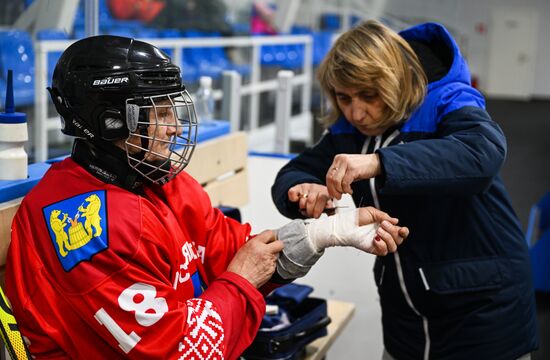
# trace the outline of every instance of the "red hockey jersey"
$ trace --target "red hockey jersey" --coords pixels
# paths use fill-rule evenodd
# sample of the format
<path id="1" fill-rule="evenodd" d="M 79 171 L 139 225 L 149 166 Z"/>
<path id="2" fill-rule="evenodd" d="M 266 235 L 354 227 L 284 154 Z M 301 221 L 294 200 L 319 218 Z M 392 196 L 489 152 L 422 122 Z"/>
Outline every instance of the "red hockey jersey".
<path id="1" fill-rule="evenodd" d="M 124 357 L 142 359 L 235 359 L 252 342 L 266 308 L 263 296 L 248 281 L 236 274 L 225 271 L 232 257 L 249 236 L 250 227 L 227 218 L 217 209 L 212 208 L 208 196 L 197 182 L 183 172 L 165 186 L 146 186 L 141 196 L 118 187 L 101 182 L 69 158 L 51 167 L 42 180 L 24 199 L 14 219 L 6 273 L 6 289 L 22 334 L 28 339 L 30 352 L 38 358 L 109 359 Z"/>

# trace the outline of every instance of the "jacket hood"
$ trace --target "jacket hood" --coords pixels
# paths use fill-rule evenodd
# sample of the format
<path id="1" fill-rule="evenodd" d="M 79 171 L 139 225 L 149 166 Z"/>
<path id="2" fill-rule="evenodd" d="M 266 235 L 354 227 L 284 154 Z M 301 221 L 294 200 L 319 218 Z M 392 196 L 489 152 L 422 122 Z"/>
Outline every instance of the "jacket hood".
<path id="1" fill-rule="evenodd" d="M 449 48 L 452 53 L 452 64 L 446 75 L 442 78 L 432 83 L 428 84 L 428 92 L 432 88 L 438 87 L 453 82 L 460 82 L 471 86 L 471 78 L 469 70 L 465 60 L 462 55 L 458 46 L 448 31 L 443 25 L 435 23 L 425 23 L 413 27 L 400 32 L 399 35 L 408 41 L 419 41 L 424 43 L 428 46 L 432 48 L 443 45 Z"/>
<path id="2" fill-rule="evenodd" d="M 444 26 L 434 23 L 425 23 L 400 32 L 401 36 L 408 41 L 419 41 L 438 52 L 436 47 L 447 46 L 452 52 L 452 62 L 447 74 L 440 79 L 428 84 L 427 93 L 423 102 L 406 121 L 400 130 L 402 132 L 435 132 L 439 124 L 445 116 L 454 111 L 466 107 L 485 108 L 485 100 L 481 93 L 471 86 L 470 73 L 466 61 L 463 57 L 455 41 Z"/>

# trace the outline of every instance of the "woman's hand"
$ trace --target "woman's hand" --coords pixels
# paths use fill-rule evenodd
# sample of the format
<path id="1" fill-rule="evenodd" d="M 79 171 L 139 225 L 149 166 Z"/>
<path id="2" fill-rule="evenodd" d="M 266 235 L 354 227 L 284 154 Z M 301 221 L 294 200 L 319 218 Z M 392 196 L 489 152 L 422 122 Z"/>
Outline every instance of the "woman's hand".
<path id="1" fill-rule="evenodd" d="M 372 178 L 381 174 L 381 166 L 378 154 L 337 154 L 332 164 L 327 173 L 326 178 L 327 190 L 329 198 L 341 199 L 343 193 L 353 194 L 351 185 L 354 181 Z"/>
<path id="2" fill-rule="evenodd" d="M 334 207 L 333 201 L 328 192 L 327 187 L 319 184 L 311 183 L 303 183 L 294 186 L 288 190 L 288 199 L 292 202 L 298 202 L 298 206 L 302 214 L 305 216 L 313 218 L 319 218 L 325 209 L 329 209 Z"/>
<path id="3" fill-rule="evenodd" d="M 406 227 L 397 226 L 399 220 L 388 215 L 388 214 L 373 207 L 365 207 L 363 208 L 358 208 L 358 214 L 359 226 L 373 223 L 377 223 L 381 224 L 378 228 L 372 245 L 374 249 L 373 254 L 383 256 L 388 253 L 392 253 L 396 251 L 398 246 L 409 236 L 409 229 Z"/>

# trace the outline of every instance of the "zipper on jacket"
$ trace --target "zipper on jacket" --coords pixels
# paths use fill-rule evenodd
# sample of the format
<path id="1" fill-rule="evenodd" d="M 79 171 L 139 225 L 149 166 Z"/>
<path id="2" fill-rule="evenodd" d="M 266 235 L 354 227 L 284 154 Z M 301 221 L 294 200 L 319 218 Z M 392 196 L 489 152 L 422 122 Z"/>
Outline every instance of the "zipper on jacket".
<path id="1" fill-rule="evenodd" d="M 373 177 L 369 179 L 369 182 L 371 193 L 372 194 L 375 206 L 378 209 L 380 209 L 380 204 L 376 190 L 375 183 L 375 178 Z M 382 139 L 381 135 L 377 136 L 376 135 L 374 148 L 373 150 L 373 154 L 381 145 L 381 139 Z"/>
<path id="2" fill-rule="evenodd" d="M 382 285 L 385 271 L 385 265 L 382 265 L 381 273 L 378 285 L 380 286 Z"/>
<path id="3" fill-rule="evenodd" d="M 394 254 L 395 263 L 400 287 L 406 301 L 408 305 L 413 311 L 417 315 L 422 319 L 425 338 L 425 346 L 423 359 L 428 360 L 430 351 L 430 340 L 428 328 L 428 319 L 418 311 L 414 305 L 406 287 L 404 280 L 403 272 L 400 258 L 398 250 Z M 382 144 L 382 135 L 376 136 L 373 153 L 380 148 L 387 147 L 399 134 L 399 130 L 395 130 L 392 134 L 390 134 L 386 140 Z M 375 178 L 370 178 L 369 183 L 372 197 L 373 197 L 374 204 L 377 209 L 381 209 L 375 185 Z M 366 154 L 371 141 L 372 137 L 368 136 L 363 145 L 361 152 L 361 154 Z M 380 285 L 382 282 L 382 278 L 381 276 Z"/>

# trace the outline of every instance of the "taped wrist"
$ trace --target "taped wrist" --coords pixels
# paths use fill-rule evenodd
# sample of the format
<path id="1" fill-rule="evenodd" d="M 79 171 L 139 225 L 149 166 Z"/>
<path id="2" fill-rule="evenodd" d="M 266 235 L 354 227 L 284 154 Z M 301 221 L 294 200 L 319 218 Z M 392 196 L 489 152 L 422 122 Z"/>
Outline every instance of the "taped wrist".
<path id="1" fill-rule="evenodd" d="M 361 226 L 358 225 L 358 209 L 355 210 L 309 221 L 306 226 L 309 238 L 317 251 L 321 251 L 328 247 L 335 246 L 352 246 L 367 252 L 373 253 L 373 243 L 379 224 L 375 223 Z"/>
<path id="2" fill-rule="evenodd" d="M 293 279 L 305 276 L 310 269 L 322 255 L 324 251 L 318 251 L 313 245 L 308 236 L 306 226 L 303 220 L 294 220 L 278 230 L 277 235 L 278 239 L 284 243 L 284 248 L 279 255 L 277 262 L 277 273 L 284 279 Z"/>

